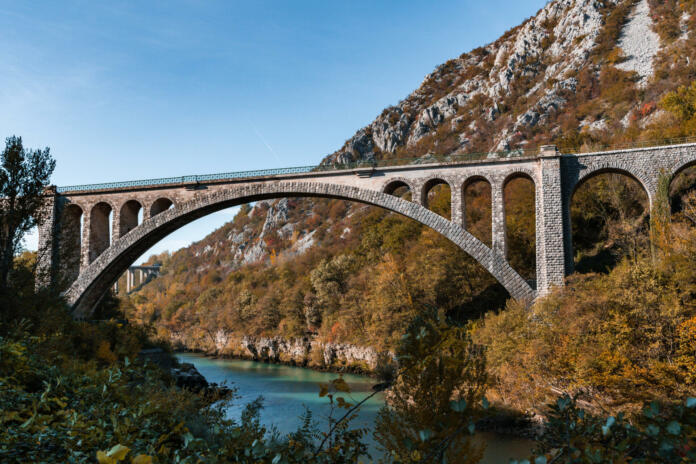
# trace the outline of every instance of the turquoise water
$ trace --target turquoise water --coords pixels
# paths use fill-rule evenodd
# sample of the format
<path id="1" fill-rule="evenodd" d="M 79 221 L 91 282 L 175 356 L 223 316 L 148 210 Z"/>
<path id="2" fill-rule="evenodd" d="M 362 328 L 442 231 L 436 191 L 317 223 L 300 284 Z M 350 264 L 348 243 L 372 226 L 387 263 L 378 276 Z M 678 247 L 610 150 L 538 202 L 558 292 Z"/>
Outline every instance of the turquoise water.
<path id="1" fill-rule="evenodd" d="M 261 422 L 269 428 L 272 424 L 282 434 L 295 431 L 300 423 L 299 417 L 303 414 L 305 406 L 311 409 L 320 426 L 325 426 L 329 410 L 326 399 L 318 396 L 320 383 L 327 383 L 339 375 L 303 368 L 241 360 L 209 358 L 198 354 L 183 353 L 177 355 L 180 361 L 192 363 L 208 381 L 220 384 L 225 382 L 230 386 L 235 387 L 240 397 L 228 411 L 229 418 L 239 418 L 245 404 L 255 399 L 261 394 L 264 398 L 264 408 L 261 412 Z M 528 440 L 497 436 L 490 433 L 479 433 L 479 437 L 486 442 L 486 452 L 482 464 L 506 463 L 509 459 L 526 457 L 533 444 Z M 383 404 L 384 398 L 380 392 L 364 404 L 357 419 L 351 423 L 353 428 L 364 427 L 371 429 L 377 413 Z M 346 374 L 344 378 L 349 385 L 355 402 L 365 398 L 371 391 L 371 386 L 376 382 L 368 377 Z M 378 454 L 371 436 L 367 440 L 373 457 Z"/>

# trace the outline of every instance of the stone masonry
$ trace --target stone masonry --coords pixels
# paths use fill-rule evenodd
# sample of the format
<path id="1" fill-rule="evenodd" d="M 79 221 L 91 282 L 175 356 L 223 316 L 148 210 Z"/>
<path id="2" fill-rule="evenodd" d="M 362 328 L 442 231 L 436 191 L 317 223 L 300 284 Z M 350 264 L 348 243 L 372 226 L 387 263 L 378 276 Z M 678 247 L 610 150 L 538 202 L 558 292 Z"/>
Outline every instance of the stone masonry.
<path id="1" fill-rule="evenodd" d="M 572 155 L 558 153 L 554 147 L 543 147 L 538 156 L 489 159 L 474 161 L 304 172 L 214 179 L 200 182 L 189 178 L 149 184 L 139 182 L 46 189 L 46 217 L 40 226 L 39 267 L 47 272 L 41 285 L 53 285 L 63 291 L 76 317 L 87 317 L 104 294 L 135 259 L 168 234 L 194 220 L 221 209 L 258 200 L 298 196 L 328 197 L 356 201 L 381 207 L 411 218 L 441 233 L 475 259 L 503 285 L 513 298 L 530 301 L 564 282 L 564 277 L 574 269 L 570 218 L 570 199 L 579 185 L 594 175 L 607 172 L 623 173 L 637 180 L 646 191 L 652 208 L 660 174 L 671 177 L 696 161 L 696 143 Z M 536 282 L 526 282 L 508 263 L 504 201 L 504 187 L 509 180 L 521 176 L 530 179 L 535 185 L 536 249 Z M 466 231 L 463 189 L 474 180 L 484 180 L 491 186 L 493 247 L 488 247 Z M 451 221 L 427 209 L 427 193 L 433 186 L 444 183 L 450 186 L 452 204 Z M 406 201 L 391 194 L 398 187 L 409 187 L 413 201 Z"/>

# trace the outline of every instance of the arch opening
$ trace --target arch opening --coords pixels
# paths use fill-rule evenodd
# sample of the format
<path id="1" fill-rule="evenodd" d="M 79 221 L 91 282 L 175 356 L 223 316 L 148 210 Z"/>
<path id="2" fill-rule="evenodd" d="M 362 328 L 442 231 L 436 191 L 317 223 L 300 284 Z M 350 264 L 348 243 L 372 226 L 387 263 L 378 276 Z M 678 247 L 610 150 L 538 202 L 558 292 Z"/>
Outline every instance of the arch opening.
<path id="1" fill-rule="evenodd" d="M 522 276 L 528 279 L 536 279 L 536 187 L 533 179 L 524 173 L 516 173 L 506 179 L 503 185 L 503 197 L 505 220 L 506 252 L 509 263 Z"/>
<path id="2" fill-rule="evenodd" d="M 575 271 L 580 273 L 595 272 L 605 273 L 612 269 L 620 260 L 627 256 L 635 256 L 649 251 L 649 224 L 650 212 L 648 193 L 640 182 L 630 174 L 619 170 L 602 170 L 582 179 L 575 187 L 570 200 L 570 210 L 573 254 Z"/>
<path id="3" fill-rule="evenodd" d="M 98 202 L 92 209 L 90 214 L 89 247 L 89 263 L 91 263 L 107 249 L 111 245 L 112 221 L 113 209 L 107 202 Z"/>
<path id="4" fill-rule="evenodd" d="M 422 202 L 423 206 L 432 211 L 449 220 L 451 220 L 452 214 L 452 198 L 450 185 L 443 179 L 436 178 L 428 180 L 423 187 L 422 194 Z"/>
<path id="5" fill-rule="evenodd" d="M 689 164 L 677 171 L 670 181 L 668 194 L 669 194 L 670 211 L 676 220 L 692 222 L 691 216 L 693 207 L 696 203 L 696 164 Z"/>
<path id="6" fill-rule="evenodd" d="M 119 218 L 119 232 L 118 236 L 121 237 L 129 232 L 139 225 L 142 221 L 142 206 L 137 200 L 128 200 L 121 208 Z"/>
<path id="7" fill-rule="evenodd" d="M 488 246 L 492 246 L 492 191 L 490 182 L 486 179 L 482 177 L 474 177 L 466 181 L 462 188 L 463 210 L 464 223 L 465 229 Z"/>
<path id="8" fill-rule="evenodd" d="M 151 206 L 150 211 L 150 217 L 156 216 L 156 215 L 168 210 L 174 206 L 173 202 L 167 198 L 160 198 L 155 200 Z"/>
<path id="9" fill-rule="evenodd" d="M 82 245 L 83 211 L 81 207 L 75 204 L 68 204 L 64 206 L 60 216 L 58 238 L 58 252 L 59 272 L 57 276 L 57 280 L 58 288 L 64 289 L 79 276 Z"/>
<path id="10" fill-rule="evenodd" d="M 410 186 L 406 182 L 400 181 L 394 181 L 385 186 L 384 193 L 398 197 L 407 201 L 412 201 L 412 192 Z"/>
<path id="11" fill-rule="evenodd" d="M 164 217 L 156 221 L 146 220 L 141 227 L 134 229 L 127 240 L 118 240 L 108 255 L 103 255 L 81 274 L 65 294 L 67 301 L 72 305 L 74 317 L 88 317 L 96 304 L 121 273 L 133 262 L 155 244 L 175 230 L 197 219 L 217 211 L 242 204 L 263 200 L 288 197 L 324 197 L 355 201 L 384 208 L 415 220 L 431 228 L 452 242 L 478 262 L 496 279 L 502 284 L 512 297 L 521 300 L 531 300 L 535 295 L 528 283 L 505 262 L 494 259 L 492 251 L 460 227 L 415 203 L 393 199 L 385 194 L 357 188 L 307 182 L 267 184 L 260 188 L 254 185 L 234 188 L 216 192 L 206 197 L 199 197 L 163 213 Z"/>
<path id="12" fill-rule="evenodd" d="M 135 307 L 133 313 L 140 322 L 152 322 L 166 330 L 192 331 L 209 321 L 224 321 L 225 327 L 236 335 L 257 328 L 288 337 L 301 337 L 310 332 L 341 337 L 346 333 L 369 333 L 378 340 L 385 340 L 398 332 L 397 318 L 410 308 L 432 305 L 445 311 L 449 317 L 464 322 L 489 310 L 503 307 L 510 295 L 484 267 L 444 236 L 412 219 L 378 207 L 368 207 L 352 201 L 314 199 L 297 202 L 293 197 L 286 202 L 300 204 L 296 211 L 306 213 L 308 203 L 325 211 L 338 203 L 349 203 L 349 217 L 334 223 L 338 232 L 347 226 L 358 232 L 341 238 L 347 246 L 335 254 L 335 236 L 315 241 L 310 252 L 288 261 L 288 255 L 296 253 L 291 243 L 274 249 L 269 243 L 263 256 L 266 266 L 252 266 L 242 273 L 231 271 L 227 274 L 225 265 L 214 264 L 205 270 L 198 270 L 198 262 L 230 262 L 239 250 L 234 246 L 192 259 L 195 265 L 184 266 L 180 255 L 170 259 L 164 258 L 165 272 L 152 284 L 141 289 L 131 299 Z M 299 233 L 294 239 L 302 243 L 311 232 L 303 226 L 312 215 L 301 214 L 305 219 L 291 222 Z M 263 217 L 276 202 L 259 203 L 253 216 Z M 200 284 L 181 287 L 180 282 L 191 282 L 197 278 Z M 384 314 L 378 321 L 369 316 L 376 313 Z M 243 211 L 240 218 L 252 216 Z M 303 279 L 299 276 L 315 276 L 311 279 Z M 423 269 L 429 269 L 424 279 Z"/>

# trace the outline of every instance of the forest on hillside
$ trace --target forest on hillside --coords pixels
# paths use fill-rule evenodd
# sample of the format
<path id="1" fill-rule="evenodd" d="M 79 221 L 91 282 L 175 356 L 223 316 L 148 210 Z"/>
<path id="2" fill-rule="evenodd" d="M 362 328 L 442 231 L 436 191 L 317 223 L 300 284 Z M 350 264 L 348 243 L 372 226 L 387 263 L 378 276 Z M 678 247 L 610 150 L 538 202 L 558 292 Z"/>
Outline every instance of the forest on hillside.
<path id="1" fill-rule="evenodd" d="M 271 252 L 267 258 L 238 268 L 224 265 L 233 261 L 232 251 L 224 248 L 205 252 L 237 230 L 248 227 L 258 236 L 274 206 L 270 201 L 241 209 L 234 220 L 192 248 L 149 258 L 164 265 L 162 275 L 123 301 L 127 316 L 137 323 L 154 324 L 166 339 L 168 333 L 185 333 L 191 347 L 210 349 L 210 333 L 221 329 L 238 335 L 297 337 L 318 336 L 322 341 L 373 345 L 377 350 L 392 349 L 409 321 L 422 306 L 442 307 L 457 320 L 466 321 L 503 307 L 508 296 L 505 290 L 475 261 L 442 236 L 409 219 L 379 209 L 338 200 L 287 200 L 289 215 L 261 238 Z M 577 272 L 606 272 L 625 256 L 637 257 L 648 252 L 649 218 L 646 193 L 636 181 L 620 174 L 606 174 L 592 178 L 577 189 L 572 202 L 573 238 Z M 527 178 L 514 178 L 506 184 L 504 191 L 509 262 L 524 278 L 535 279 L 534 184 Z M 484 180 L 468 185 L 464 194 L 467 230 L 490 246 L 491 234 L 490 187 Z M 432 210 L 449 218 L 451 193 L 445 184 L 430 190 L 428 204 Z M 671 201 L 678 210 L 681 196 L 693 187 L 694 173 L 688 168 L 672 182 Z M 311 235 L 316 244 L 301 254 L 291 252 L 300 235 Z M 681 90 L 664 97 L 662 105 L 678 116 L 681 106 L 670 107 Z M 694 114 L 674 120 L 675 126 L 689 125 Z M 293 224 L 293 233 L 286 237 L 280 232 L 284 224 Z M 396 191 L 406 197 L 411 192 Z"/>
<path id="2" fill-rule="evenodd" d="M 163 263 L 163 275 L 121 302 L 130 320 L 154 325 L 164 339 L 176 334 L 188 348 L 212 349 L 214 331 L 221 330 L 238 339 L 243 336 L 317 337 L 323 341 L 373 345 L 378 350 L 391 349 L 416 308 L 425 305 L 442 307 L 459 320 L 468 320 L 503 307 L 508 295 L 480 266 L 443 238 L 409 220 L 376 209 L 344 201 L 303 198 L 263 202 L 243 207 L 233 221 L 191 246 L 170 255 L 150 257 L 150 263 Z M 555 143 L 563 153 L 637 144 L 660 144 L 696 135 L 696 65 L 690 57 L 696 53 L 696 5 L 693 1 L 649 0 L 649 15 L 660 46 L 652 60 L 652 76 L 643 76 L 622 66 L 630 59 L 620 46 L 623 31 L 639 1 L 624 0 L 597 6 L 552 2 L 531 18 L 493 42 L 440 65 L 414 93 L 387 110 L 324 162 L 445 156 L 487 150 L 494 135 L 516 130 L 507 148 L 532 150 L 544 143 Z M 624 256 L 635 256 L 646 251 L 649 219 L 646 194 L 631 178 L 615 175 L 593 178 L 574 194 L 572 219 L 577 271 L 605 272 Z M 535 278 L 534 185 L 528 178 L 513 178 L 504 189 L 510 264 L 525 278 Z M 490 245 L 490 186 L 484 181 L 467 184 L 464 194 L 467 230 Z M 431 117 L 430 127 L 416 142 L 402 140 L 384 151 L 364 137 L 378 125 L 392 135 L 407 125 L 412 132 L 415 119 L 438 113 L 445 119 Z M 553 31 L 580 32 L 565 25 L 581 13 L 601 18 L 601 26 L 592 31 L 589 49 L 586 35 L 578 35 L 572 44 L 587 55 L 580 58 L 559 53 L 558 47 L 566 42 Z M 508 88 L 501 101 L 492 101 L 484 91 L 497 77 L 501 63 L 508 63 Z M 437 185 L 429 193 L 428 207 L 449 218 L 449 186 Z M 458 108 L 441 107 L 458 89 L 478 86 Z M 466 127 L 477 127 L 465 146 L 453 143 Z M 530 113 L 542 119 L 520 126 L 521 116 Z M 540 105 L 543 98 L 556 100 L 555 106 Z M 524 55 L 510 49 L 524 45 Z M 551 70 L 561 74 L 549 79 Z M 411 192 L 394 192 L 407 197 Z"/>

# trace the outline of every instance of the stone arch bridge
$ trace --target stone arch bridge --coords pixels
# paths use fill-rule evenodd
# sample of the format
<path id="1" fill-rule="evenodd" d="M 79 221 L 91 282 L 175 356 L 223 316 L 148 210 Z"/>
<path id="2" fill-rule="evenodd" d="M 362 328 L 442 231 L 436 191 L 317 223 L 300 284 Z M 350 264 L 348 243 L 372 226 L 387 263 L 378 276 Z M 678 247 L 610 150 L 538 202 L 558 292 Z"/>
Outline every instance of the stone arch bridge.
<path id="1" fill-rule="evenodd" d="M 574 191 L 583 181 L 599 173 L 616 172 L 625 174 L 637 180 L 646 191 L 652 207 L 655 200 L 660 172 L 672 177 L 686 167 L 696 163 L 696 143 L 571 155 L 558 153 L 554 146 L 545 146 L 536 155 L 472 160 L 452 158 L 451 162 L 334 169 L 314 167 L 272 170 L 65 187 L 48 187 L 46 195 L 44 219 L 39 227 L 39 265 L 40 285 L 53 285 L 62 290 L 76 317 L 88 317 L 100 299 L 135 259 L 168 234 L 190 222 L 218 210 L 258 200 L 286 197 L 326 197 L 355 201 L 377 206 L 404 215 L 439 232 L 475 259 L 505 287 L 513 298 L 530 301 L 564 282 L 564 277 L 574 269 L 570 218 L 570 200 Z M 536 281 L 527 282 L 511 267 L 506 258 L 505 214 L 503 192 L 507 181 L 519 175 L 530 179 L 535 185 L 536 247 Z M 472 180 L 484 180 L 490 184 L 492 207 L 492 247 L 488 247 L 466 230 L 463 191 Z M 451 221 L 427 209 L 427 195 L 430 188 L 441 183 L 449 184 L 451 194 Z M 408 187 L 412 194 L 412 202 L 392 195 L 398 187 Z"/>

